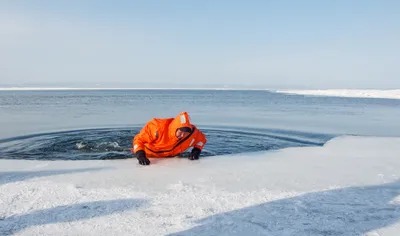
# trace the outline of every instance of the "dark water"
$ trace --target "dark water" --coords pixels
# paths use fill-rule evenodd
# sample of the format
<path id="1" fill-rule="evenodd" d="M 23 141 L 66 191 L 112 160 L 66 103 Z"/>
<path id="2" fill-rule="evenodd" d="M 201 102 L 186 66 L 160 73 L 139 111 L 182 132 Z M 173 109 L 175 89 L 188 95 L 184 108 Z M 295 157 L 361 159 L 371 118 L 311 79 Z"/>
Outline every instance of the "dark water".
<path id="1" fill-rule="evenodd" d="M 130 152 L 132 138 L 139 132 L 140 127 L 131 127 L 127 128 L 92 129 L 36 134 L 0 140 L 0 157 L 8 159 L 34 159 L 57 160 L 84 160 L 107 159 L 117 159 L 132 158 L 133 156 Z M 282 149 L 288 147 L 321 146 L 333 136 L 329 135 L 278 130 L 254 129 L 233 127 L 204 128 L 202 131 L 206 134 L 208 141 L 201 156 L 209 156 Z M 189 149 L 179 157 L 187 157 L 190 150 Z"/>
<path id="2" fill-rule="evenodd" d="M 88 91 L 68 90 L 64 91 L 0 91 L 0 158 L 64 160 L 99 159 L 115 159 L 133 157 L 129 152 L 132 139 L 142 125 L 153 117 L 175 117 L 180 111 L 186 111 L 190 114 L 192 122 L 205 132 L 209 139 L 202 155 L 207 156 L 281 149 L 287 147 L 295 147 L 315 145 L 321 145 L 331 137 L 342 135 L 400 136 L 400 100 L 385 99 L 324 97 L 279 94 L 266 91 L 168 90 L 98 90 Z"/>

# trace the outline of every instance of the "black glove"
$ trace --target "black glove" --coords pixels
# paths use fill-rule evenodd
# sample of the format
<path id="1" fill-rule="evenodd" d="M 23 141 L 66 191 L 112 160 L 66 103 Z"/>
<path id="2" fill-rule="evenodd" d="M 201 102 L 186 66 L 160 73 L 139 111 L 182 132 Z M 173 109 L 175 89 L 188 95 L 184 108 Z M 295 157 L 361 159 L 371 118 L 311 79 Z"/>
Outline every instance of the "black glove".
<path id="1" fill-rule="evenodd" d="M 191 160 L 198 160 L 200 155 L 201 151 L 200 149 L 195 147 L 196 148 L 193 148 L 190 154 L 188 159 Z"/>
<path id="2" fill-rule="evenodd" d="M 136 152 L 136 156 L 138 160 L 139 164 L 144 165 L 148 165 L 150 164 L 150 160 L 147 158 L 145 153 L 144 150 L 140 150 Z"/>

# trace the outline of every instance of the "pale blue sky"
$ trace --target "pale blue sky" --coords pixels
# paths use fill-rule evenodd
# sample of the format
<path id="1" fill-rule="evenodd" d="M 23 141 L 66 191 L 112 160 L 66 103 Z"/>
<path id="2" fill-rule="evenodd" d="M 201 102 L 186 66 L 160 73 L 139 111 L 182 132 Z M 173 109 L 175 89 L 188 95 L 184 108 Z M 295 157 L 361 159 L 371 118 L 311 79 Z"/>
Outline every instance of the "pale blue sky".
<path id="1" fill-rule="evenodd" d="M 2 0 L 0 4 L 0 85 L 19 85 L 132 87 L 138 86 L 175 87 L 181 84 L 196 87 L 227 85 L 251 85 L 268 88 L 400 88 L 400 1 L 345 0 L 327 1 L 267 1 L 204 1 L 74 1 L 34 1 Z"/>

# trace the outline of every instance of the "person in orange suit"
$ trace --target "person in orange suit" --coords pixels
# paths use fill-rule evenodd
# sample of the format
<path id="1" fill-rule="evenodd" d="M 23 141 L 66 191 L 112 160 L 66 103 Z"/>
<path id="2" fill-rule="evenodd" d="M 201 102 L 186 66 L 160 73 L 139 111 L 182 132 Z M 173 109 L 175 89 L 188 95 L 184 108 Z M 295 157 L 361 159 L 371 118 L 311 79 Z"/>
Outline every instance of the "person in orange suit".
<path id="1" fill-rule="evenodd" d="M 173 118 L 154 118 L 147 122 L 137 135 L 135 135 L 132 141 L 133 148 L 131 152 L 135 154 L 140 165 L 149 165 L 150 163 L 149 157 L 158 158 L 173 157 L 178 155 L 188 149 L 192 147 L 189 157 L 190 160 L 198 160 L 202 150 L 207 141 L 205 134 L 198 129 L 195 125 L 191 124 L 190 118 L 187 112 L 182 112 Z"/>

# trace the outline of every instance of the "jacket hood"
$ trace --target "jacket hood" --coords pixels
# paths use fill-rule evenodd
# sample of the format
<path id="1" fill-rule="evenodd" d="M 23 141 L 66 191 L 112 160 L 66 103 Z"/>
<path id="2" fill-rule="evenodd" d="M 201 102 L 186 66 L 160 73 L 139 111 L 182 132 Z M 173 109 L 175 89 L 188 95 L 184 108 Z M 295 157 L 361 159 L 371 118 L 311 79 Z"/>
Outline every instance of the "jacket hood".
<path id="1" fill-rule="evenodd" d="M 173 119 L 169 126 L 169 130 L 170 136 L 175 136 L 176 130 L 183 127 L 188 127 L 191 129 L 193 129 L 192 125 L 190 121 L 190 118 L 187 112 L 181 112 Z"/>

